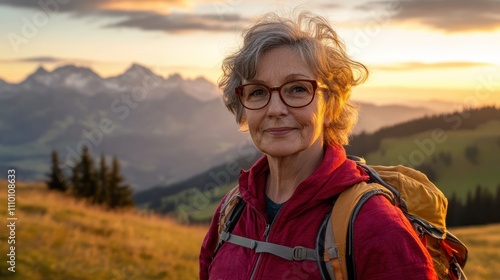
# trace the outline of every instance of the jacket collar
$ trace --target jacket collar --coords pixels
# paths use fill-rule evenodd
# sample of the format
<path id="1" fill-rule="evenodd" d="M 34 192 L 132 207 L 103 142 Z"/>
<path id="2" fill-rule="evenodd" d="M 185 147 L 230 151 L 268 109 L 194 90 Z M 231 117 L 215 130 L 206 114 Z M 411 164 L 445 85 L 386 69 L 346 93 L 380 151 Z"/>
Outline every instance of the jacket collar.
<path id="1" fill-rule="evenodd" d="M 369 181 L 369 176 L 362 169 L 358 167 L 354 161 L 347 159 L 345 150 L 342 146 L 332 145 L 327 147 L 322 161 L 318 167 L 308 178 L 301 182 L 291 197 L 286 203 L 290 205 L 286 207 L 295 211 L 305 211 L 309 208 L 319 203 L 324 203 L 351 186 L 362 181 Z M 269 167 L 266 155 L 264 155 L 248 170 L 244 170 L 240 173 L 239 184 L 239 188 L 243 199 L 263 214 L 265 213 L 265 191 L 266 181 L 269 171 Z"/>

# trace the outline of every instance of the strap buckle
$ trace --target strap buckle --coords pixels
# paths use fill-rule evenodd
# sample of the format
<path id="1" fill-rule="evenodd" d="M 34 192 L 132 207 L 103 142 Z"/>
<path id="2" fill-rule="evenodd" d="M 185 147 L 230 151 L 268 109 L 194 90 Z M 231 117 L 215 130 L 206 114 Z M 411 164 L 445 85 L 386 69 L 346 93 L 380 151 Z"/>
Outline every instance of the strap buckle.
<path id="1" fill-rule="evenodd" d="M 225 231 L 224 231 L 220 233 L 220 240 L 226 242 L 227 242 L 227 239 L 228 241 L 231 235 L 229 232 Z"/>
<path id="2" fill-rule="evenodd" d="M 307 259 L 307 251 L 305 247 L 301 246 L 297 246 L 292 249 L 292 256 L 293 260 L 298 261 L 302 261 Z"/>

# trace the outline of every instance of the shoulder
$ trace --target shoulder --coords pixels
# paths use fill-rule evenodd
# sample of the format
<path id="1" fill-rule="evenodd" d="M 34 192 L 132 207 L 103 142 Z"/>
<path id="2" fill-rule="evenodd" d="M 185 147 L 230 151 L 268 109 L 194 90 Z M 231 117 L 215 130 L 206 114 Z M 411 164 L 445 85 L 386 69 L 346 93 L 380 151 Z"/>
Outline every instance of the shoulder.
<path id="1" fill-rule="evenodd" d="M 392 204 L 387 198 L 381 195 L 371 197 L 368 201 L 367 200 L 357 215 L 354 225 L 355 238 L 361 237 L 360 243 L 367 243 L 364 245 L 372 245 L 371 243 L 376 242 L 378 246 L 386 247 L 393 246 L 389 243 L 385 244 L 385 241 L 396 240 L 403 242 L 407 240 L 414 241 L 412 240 L 419 241 L 416 233 L 411 224 L 400 209 Z M 424 249 L 423 246 L 419 246 L 419 249 Z"/>
<path id="2" fill-rule="evenodd" d="M 408 231 L 414 231 L 408 220 L 400 209 L 391 203 L 391 201 L 382 195 L 376 195 L 367 200 L 358 214 L 354 225 L 360 228 L 360 230 L 367 229 L 371 231 L 379 229 L 387 229 L 387 227 L 394 227 L 399 228 L 401 227 Z"/>
<path id="3" fill-rule="evenodd" d="M 354 228 L 354 254 L 358 278 L 363 279 L 433 279 L 433 264 L 429 254 L 413 228 L 411 224 L 399 208 L 391 204 L 389 200 L 383 196 L 379 195 L 369 199 L 361 209 L 355 221 Z"/>
<path id="4" fill-rule="evenodd" d="M 219 233 L 220 229 L 221 215 L 225 215 L 226 213 L 220 210 L 226 209 L 226 212 L 230 210 L 228 208 L 230 199 L 238 193 L 239 195 L 238 185 L 225 194 L 225 195 L 219 203 L 214 213 L 208 230 L 202 243 L 199 259 L 200 271 L 200 279 L 208 279 L 208 270 L 209 266 L 212 261 L 212 258 L 219 240 Z"/>

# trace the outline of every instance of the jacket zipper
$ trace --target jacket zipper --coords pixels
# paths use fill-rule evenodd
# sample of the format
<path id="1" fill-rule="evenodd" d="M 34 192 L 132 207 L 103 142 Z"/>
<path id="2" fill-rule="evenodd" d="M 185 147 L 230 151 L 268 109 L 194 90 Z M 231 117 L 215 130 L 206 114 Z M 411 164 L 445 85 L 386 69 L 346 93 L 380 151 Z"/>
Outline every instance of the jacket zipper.
<path id="1" fill-rule="evenodd" d="M 271 224 L 268 223 L 263 214 L 258 211 L 257 211 L 264 220 L 266 223 L 266 227 L 264 231 L 263 235 L 265 238 L 265 242 L 267 242 L 269 237 L 269 233 L 272 226 L 277 219 L 281 210 L 285 205 L 283 205 L 278 211 L 274 219 Z M 249 279 L 251 280 L 254 279 L 256 271 L 257 271 L 258 265 L 262 256 L 262 253 L 259 255 L 253 270 L 251 275 Z"/>

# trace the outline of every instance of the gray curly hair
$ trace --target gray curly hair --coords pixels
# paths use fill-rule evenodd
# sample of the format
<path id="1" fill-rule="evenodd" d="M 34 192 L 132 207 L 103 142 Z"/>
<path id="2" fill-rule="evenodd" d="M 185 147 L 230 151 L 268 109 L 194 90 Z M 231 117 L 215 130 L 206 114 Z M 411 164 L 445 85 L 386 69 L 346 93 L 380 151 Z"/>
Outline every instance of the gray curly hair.
<path id="1" fill-rule="evenodd" d="M 325 116 L 330 122 L 324 129 L 324 140 L 329 144 L 346 145 L 358 117 L 358 108 L 349 101 L 352 86 L 358 85 L 366 80 L 368 76 L 368 70 L 364 65 L 349 58 L 347 54 L 343 43 L 325 18 L 308 12 L 301 12 L 296 19 L 285 18 L 273 13 L 265 14 L 252 26 L 243 32 L 243 46 L 238 50 L 224 59 L 222 65 L 223 74 L 218 83 L 223 92 L 223 99 L 226 106 L 236 117 L 236 121 L 242 128 L 246 127 L 246 121 L 244 115 L 244 109 L 235 93 L 235 88 L 242 84 L 243 80 L 252 79 L 256 74 L 256 70 L 259 57 L 269 50 L 281 47 L 289 47 L 298 51 L 304 60 L 316 75 L 326 100 L 326 111 Z"/>

